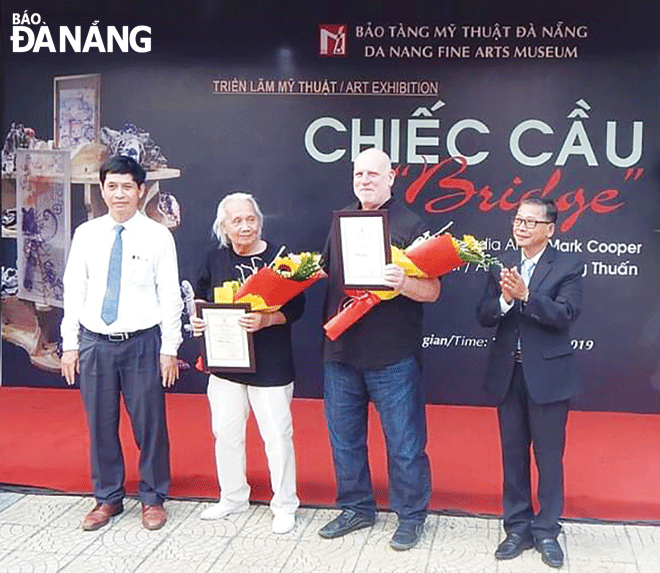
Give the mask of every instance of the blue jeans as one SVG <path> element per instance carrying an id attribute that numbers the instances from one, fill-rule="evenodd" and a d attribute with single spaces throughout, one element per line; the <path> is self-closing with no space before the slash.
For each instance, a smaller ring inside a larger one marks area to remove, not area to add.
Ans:
<path id="1" fill-rule="evenodd" d="M 425 452 L 426 434 L 425 404 L 421 380 L 421 369 L 416 359 L 411 357 L 380 369 L 361 371 L 343 363 L 325 362 L 324 393 L 325 409 L 333 455 L 337 485 L 337 505 L 344 509 L 351 509 L 373 517 L 376 509 L 368 463 L 367 442 L 368 402 L 372 400 L 379 413 L 387 447 L 389 482 L 389 496 L 391 508 L 397 513 L 400 522 L 424 523 L 431 493 L 429 460 Z"/>

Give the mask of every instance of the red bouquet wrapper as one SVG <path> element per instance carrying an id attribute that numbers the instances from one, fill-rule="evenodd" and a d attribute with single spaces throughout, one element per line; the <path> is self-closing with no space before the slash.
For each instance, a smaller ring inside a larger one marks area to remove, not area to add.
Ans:
<path id="1" fill-rule="evenodd" d="M 453 244 L 451 234 L 445 233 L 426 240 L 415 246 L 410 248 L 405 251 L 406 256 L 421 270 L 428 276 L 434 278 L 444 275 L 466 263 L 460 258 L 456 249 Z"/>
<path id="2" fill-rule="evenodd" d="M 319 271 L 309 278 L 302 281 L 298 281 L 281 276 L 269 267 L 262 267 L 255 273 L 249 276 L 243 284 L 234 295 L 235 302 L 246 295 L 253 295 L 261 297 L 267 307 L 281 307 L 293 298 L 308 288 L 326 275 L 323 271 Z"/>
<path id="3" fill-rule="evenodd" d="M 368 291 L 348 291 L 350 299 L 341 310 L 324 325 L 324 329 L 328 338 L 334 341 L 351 326 L 367 313 L 376 305 L 380 303 L 381 299 L 376 295 Z"/>
<path id="4" fill-rule="evenodd" d="M 195 364 L 195 369 L 200 372 L 202 372 L 206 374 L 210 374 L 211 373 L 209 369 L 207 369 L 205 363 L 204 358 L 202 354 L 199 354 L 196 359 Z"/>
<path id="5" fill-rule="evenodd" d="M 429 277 L 434 278 L 444 275 L 463 265 L 465 261 L 460 258 L 457 250 L 452 241 L 452 236 L 447 233 L 430 238 L 421 242 L 417 245 L 406 250 L 405 255 L 415 266 Z M 327 337 L 334 341 L 382 300 L 378 295 L 368 291 L 347 291 L 347 295 L 351 297 L 348 303 L 332 318 L 324 326 Z"/>

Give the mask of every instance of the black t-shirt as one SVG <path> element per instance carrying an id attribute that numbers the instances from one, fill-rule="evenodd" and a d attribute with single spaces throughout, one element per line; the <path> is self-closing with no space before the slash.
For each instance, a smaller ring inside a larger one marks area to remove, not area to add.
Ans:
<path id="1" fill-rule="evenodd" d="M 328 362 L 332 361 L 344 363 L 361 370 L 382 368 L 411 356 L 416 356 L 419 360 L 422 330 L 423 304 L 400 295 L 388 301 L 382 301 L 343 333 L 335 342 L 324 337 L 324 361 Z M 389 211 L 390 243 L 401 248 L 409 246 L 413 240 L 424 233 L 427 229 L 422 219 L 394 198 L 390 198 L 380 209 Z M 324 308 L 324 316 L 325 322 L 335 315 L 346 296 L 341 286 L 340 255 L 336 249 L 331 229 L 325 247 L 323 257 L 327 262 L 328 286 Z M 360 210 L 360 205 L 358 201 L 341 210 Z"/>
<path id="2" fill-rule="evenodd" d="M 292 354 L 291 333 L 291 324 L 302 316 L 305 304 L 304 295 L 300 293 L 280 309 L 288 321 L 283 325 L 276 325 L 262 329 L 254 333 L 254 343 L 256 367 L 256 373 L 222 373 L 221 377 L 237 382 L 255 386 L 283 386 L 294 380 L 295 372 Z M 226 281 L 246 278 L 252 273 L 251 269 L 260 268 L 270 263 L 276 256 L 278 249 L 268 242 L 266 250 L 258 255 L 242 256 L 236 254 L 231 246 L 225 247 L 215 245 L 206 251 L 204 263 L 197 277 L 195 288 L 195 295 L 210 302 L 214 301 L 214 288 L 220 286 Z"/>

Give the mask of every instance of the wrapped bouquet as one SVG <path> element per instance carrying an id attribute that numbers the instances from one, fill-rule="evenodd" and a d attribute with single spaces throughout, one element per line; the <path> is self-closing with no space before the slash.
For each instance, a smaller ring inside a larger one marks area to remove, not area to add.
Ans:
<path id="1" fill-rule="evenodd" d="M 471 235 L 466 235 L 460 240 L 447 233 L 432 235 L 428 233 L 416 239 L 405 251 L 392 245 L 392 262 L 403 268 L 407 276 L 421 278 L 433 278 L 441 276 L 467 263 L 474 263 L 487 268 L 491 265 L 503 266 L 496 258 L 484 252 L 481 242 Z M 398 291 L 380 291 L 363 290 L 359 291 L 347 291 L 348 298 L 341 310 L 323 326 L 327 337 L 335 341 L 342 333 L 383 300 L 389 300 L 399 295 Z"/>
<path id="2" fill-rule="evenodd" d="M 214 288 L 214 298 L 216 303 L 250 303 L 252 311 L 275 312 L 290 300 L 308 288 L 317 281 L 326 276 L 320 265 L 321 261 L 320 254 L 305 252 L 300 254 L 291 254 L 287 256 L 279 256 L 269 265 L 261 268 L 241 282 L 237 281 L 227 281 L 220 287 Z"/>

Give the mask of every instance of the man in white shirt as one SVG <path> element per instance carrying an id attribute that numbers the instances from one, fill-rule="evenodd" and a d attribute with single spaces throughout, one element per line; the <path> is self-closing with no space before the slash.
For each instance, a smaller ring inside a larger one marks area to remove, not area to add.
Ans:
<path id="1" fill-rule="evenodd" d="M 118 432 L 119 414 L 119 397 L 122 392 L 132 424 L 134 436 L 140 451 L 140 478 L 138 495 L 142 503 L 142 523 L 146 529 L 160 529 L 168 518 L 162 504 L 168 492 L 170 478 L 169 445 L 165 412 L 164 388 L 172 387 L 178 377 L 177 352 L 182 339 L 180 317 L 183 305 L 179 289 L 176 250 L 171 233 L 163 226 L 142 215 L 137 208 L 145 192 L 146 172 L 130 157 L 116 156 L 108 160 L 100 169 L 101 194 L 109 210 L 108 214 L 81 224 L 74 234 L 64 275 L 64 315 L 61 326 L 63 344 L 62 373 L 69 385 L 74 384 L 76 372 L 80 374 L 80 387 L 87 414 L 90 437 L 91 470 L 97 504 L 81 523 L 84 530 L 95 530 L 107 524 L 111 517 L 123 512 L 124 483 L 124 464 Z"/>

